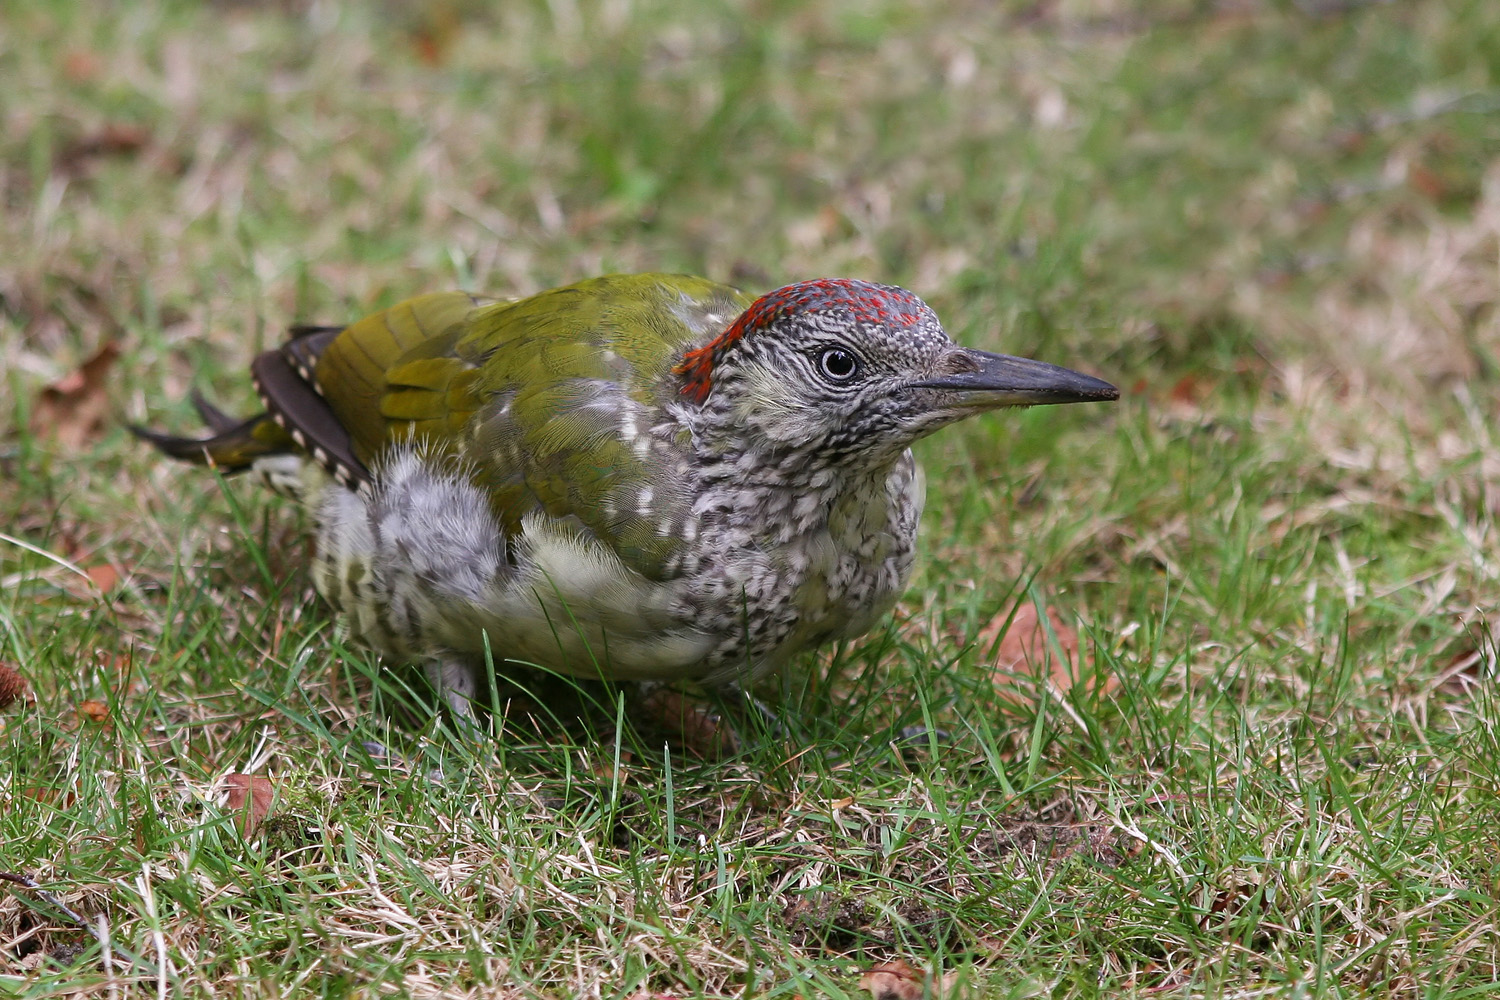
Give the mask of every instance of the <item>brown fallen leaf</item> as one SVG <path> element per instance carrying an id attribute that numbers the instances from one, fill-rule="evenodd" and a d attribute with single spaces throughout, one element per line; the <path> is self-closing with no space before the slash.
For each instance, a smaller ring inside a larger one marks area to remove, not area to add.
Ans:
<path id="1" fill-rule="evenodd" d="M 151 134 L 146 128 L 132 123 L 110 122 L 96 130 L 80 137 L 62 147 L 56 161 L 57 168 L 64 173 L 82 173 L 93 161 L 105 157 L 134 155 L 145 148 L 150 140 Z"/>
<path id="2" fill-rule="evenodd" d="M 4 710 L 12 703 L 28 695 L 28 686 L 25 678 L 12 668 L 4 663 L 0 663 L 0 710 Z"/>
<path id="3" fill-rule="evenodd" d="M 114 565 L 107 563 L 99 563 L 85 568 L 84 572 L 98 590 L 106 593 L 116 586 L 120 578 L 120 572 Z"/>
<path id="4" fill-rule="evenodd" d="M 1472 695 L 1477 688 L 1500 677 L 1500 658 L 1493 635 L 1484 623 L 1462 622 L 1464 633 L 1447 657 L 1437 679 L 1436 689 L 1452 695 Z"/>
<path id="5" fill-rule="evenodd" d="M 915 969 L 903 960 L 897 960 L 874 967 L 862 973 L 859 982 L 860 987 L 870 992 L 874 1000 L 962 1000 L 979 995 L 969 988 L 963 970 L 954 970 L 940 976 Z"/>
<path id="6" fill-rule="evenodd" d="M 596 758 L 589 761 L 589 768 L 596 778 L 603 783 L 625 783 L 628 779 L 628 765 L 633 759 L 633 753 L 627 748 L 621 747 L 619 760 L 620 766 L 617 770 L 613 758 Z"/>
<path id="7" fill-rule="evenodd" d="M 77 705 L 77 712 L 80 717 L 100 725 L 108 725 L 110 716 L 109 709 L 107 705 L 97 700 L 85 700 Z"/>
<path id="8" fill-rule="evenodd" d="M 28 785 L 22 787 L 20 791 L 21 796 L 32 801 L 48 804 L 56 804 L 65 809 L 70 808 L 76 803 L 77 794 L 70 790 L 61 790 L 57 788 L 43 785 Z"/>
<path id="9" fill-rule="evenodd" d="M 1218 387 L 1212 379 L 1200 373 L 1187 373 L 1177 380 L 1170 389 L 1168 398 L 1171 403 L 1179 406 L 1198 409 L 1218 391 Z"/>
<path id="10" fill-rule="evenodd" d="M 99 55 L 90 50 L 72 49 L 64 54 L 62 66 L 64 77 L 75 83 L 82 83 L 92 81 L 101 73 L 102 63 Z"/>
<path id="11" fill-rule="evenodd" d="M 937 1000 L 963 1000 L 971 996 L 981 995 L 969 988 L 967 979 L 962 970 L 954 970 L 945 974 L 934 984 L 933 997 Z"/>
<path id="12" fill-rule="evenodd" d="M 1039 616 L 1034 602 L 1023 599 L 1018 603 L 1002 610 L 981 630 L 978 641 L 980 650 L 987 655 L 995 670 L 994 677 L 1000 698 L 1016 705 L 1032 705 L 1037 701 L 1043 684 L 1049 681 L 1062 691 L 1069 691 L 1083 678 L 1090 693 L 1098 682 L 1091 658 L 1083 648 L 1076 629 L 1065 623 L 1055 608 L 1048 606 L 1045 625 Z M 1118 679 L 1107 673 L 1103 679 L 1103 693 L 1112 692 L 1118 685 Z"/>
<path id="13" fill-rule="evenodd" d="M 461 33 L 463 25 L 457 5 L 451 0 L 436 0 L 415 8 L 422 12 L 409 27 L 410 36 L 417 55 L 426 65 L 440 67 L 446 63 L 453 45 Z"/>
<path id="14" fill-rule="evenodd" d="M 102 595 L 108 595 L 117 588 L 125 574 L 119 564 L 109 561 L 93 561 L 95 555 L 87 553 L 80 555 L 76 544 L 65 544 L 62 549 L 65 557 L 73 560 L 80 567 L 81 575 L 70 574 L 63 579 L 61 585 L 74 600 L 91 603 L 98 601 Z"/>
<path id="15" fill-rule="evenodd" d="M 1409 168 L 1407 179 L 1410 186 L 1433 202 L 1442 202 L 1451 191 L 1446 180 L 1439 172 L 1421 164 L 1416 164 Z"/>
<path id="16" fill-rule="evenodd" d="M 116 342 L 108 341 L 77 369 L 55 383 L 42 389 L 38 395 L 31 416 L 31 431 L 38 437 L 53 439 L 58 445 L 68 449 L 80 448 L 103 429 L 109 410 L 109 403 L 106 389 L 108 373 L 119 357 L 120 349 Z"/>
<path id="17" fill-rule="evenodd" d="M 924 994 L 924 976 L 903 960 L 898 959 L 893 962 L 881 964 L 863 972 L 859 979 L 859 987 L 868 991 L 875 1000 L 921 1000 Z"/>
<path id="18" fill-rule="evenodd" d="M 1201 418 L 1204 414 L 1205 401 L 1213 395 L 1216 387 L 1212 381 L 1200 374 L 1187 373 L 1177 380 L 1168 391 L 1166 407 L 1175 416 L 1184 420 L 1193 420 Z"/>
<path id="19" fill-rule="evenodd" d="M 1209 388 L 1202 377 L 1193 373 L 1188 373 L 1179 378 L 1169 391 L 1169 397 L 1172 402 L 1195 406 L 1208 394 Z"/>
<path id="20" fill-rule="evenodd" d="M 226 811 L 237 814 L 236 823 L 243 837 L 249 838 L 269 815 L 274 799 L 274 786 L 270 779 L 262 775 L 231 773 L 224 778 L 227 791 L 225 806 Z"/>

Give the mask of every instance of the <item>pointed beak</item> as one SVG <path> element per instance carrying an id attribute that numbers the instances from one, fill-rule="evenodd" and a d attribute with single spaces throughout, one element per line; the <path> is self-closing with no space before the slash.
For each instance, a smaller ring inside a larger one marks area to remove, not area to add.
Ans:
<path id="1" fill-rule="evenodd" d="M 964 348 L 960 348 L 947 358 L 944 366 L 949 372 L 908 386 L 960 394 L 959 406 L 986 409 L 1020 405 L 1041 405 L 1114 400 L 1119 397 L 1119 390 L 1109 383 L 1082 373 L 1040 361 Z"/>

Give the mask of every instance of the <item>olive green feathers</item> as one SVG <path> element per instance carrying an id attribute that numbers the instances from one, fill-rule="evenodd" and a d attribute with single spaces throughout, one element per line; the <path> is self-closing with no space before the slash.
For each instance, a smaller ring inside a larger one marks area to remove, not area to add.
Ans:
<path id="1" fill-rule="evenodd" d="M 637 560 L 648 576 L 658 572 L 671 548 L 635 509 L 643 483 L 653 484 L 663 497 L 675 489 L 670 468 L 649 468 L 646 454 L 618 434 L 623 413 L 649 411 L 675 383 L 672 371 L 686 346 L 723 328 L 749 306 L 751 298 L 727 286 L 691 276 L 647 274 L 602 276 L 514 301 L 496 301 L 451 291 L 409 299 L 343 327 L 297 327 L 286 344 L 257 358 L 251 371 L 267 412 L 204 439 L 177 438 L 138 428 L 136 432 L 173 456 L 237 471 L 271 453 L 304 452 L 342 483 L 364 485 L 390 445 L 406 442 L 461 464 L 475 485 L 485 490 L 497 520 L 511 534 L 530 511 L 575 518 L 587 529 L 617 539 L 623 557 Z"/>

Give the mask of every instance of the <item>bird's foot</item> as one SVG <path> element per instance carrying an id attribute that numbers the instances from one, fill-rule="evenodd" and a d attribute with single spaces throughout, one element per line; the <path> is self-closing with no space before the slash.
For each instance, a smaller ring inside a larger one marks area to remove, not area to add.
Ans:
<path id="1" fill-rule="evenodd" d="M 641 684 L 636 697 L 637 718 L 651 727 L 661 730 L 669 742 L 701 759 L 718 760 L 738 752 L 741 742 L 733 727 L 700 697 L 695 697 L 665 684 L 648 682 Z"/>
<path id="2" fill-rule="evenodd" d="M 738 683 L 731 682 L 718 689 L 718 693 L 726 700 L 737 706 L 746 723 L 753 722 L 767 737 L 778 740 L 786 737 L 788 731 L 777 712 Z"/>
<path id="3" fill-rule="evenodd" d="M 458 659 L 434 659 L 424 665 L 425 674 L 441 706 L 446 709 L 458 730 L 463 733 L 480 733 L 480 728 L 474 707 L 477 696 L 476 674 L 468 662 Z"/>

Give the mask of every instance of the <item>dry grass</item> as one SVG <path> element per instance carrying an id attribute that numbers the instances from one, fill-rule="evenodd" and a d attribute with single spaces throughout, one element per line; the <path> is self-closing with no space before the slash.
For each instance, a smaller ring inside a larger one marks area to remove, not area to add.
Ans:
<path id="1" fill-rule="evenodd" d="M 1495 660 L 1497 465 L 1491 437 L 1500 353 L 1500 161 L 1495 161 L 1499 18 L 1489 3 L 951 3 L 938 10 L 867 4 L 467 3 L 11 6 L 0 29 L 0 367 L 0 659 L 28 678 L 31 694 L 0 713 L 0 868 L 35 880 L 0 893 L 0 992 L 55 995 L 858 996 L 860 970 L 897 957 L 974 995 L 1425 995 L 1488 990 L 1500 975 Z M 727 761 L 685 758 L 624 718 L 618 692 L 520 679 L 497 739 L 477 747 L 432 726 L 404 680 L 343 645 L 306 587 L 296 515 L 246 486 L 160 465 L 112 423 L 69 447 L 32 424 L 40 394 L 109 342 L 123 349 L 106 387 L 114 417 L 190 426 L 189 389 L 249 407 L 245 362 L 292 320 L 332 320 L 440 286 L 518 295 L 596 272 L 690 270 L 758 289 L 819 273 L 907 283 L 933 302 L 961 340 L 1097 370 L 1129 390 L 1113 412 L 1035 410 L 959 428 L 929 443 L 925 568 L 888 629 L 779 679 L 786 734 L 753 733 Z M 1077 624 L 1099 682 L 1051 692 L 1038 710 L 996 691 L 977 640 L 1018 594 Z M 247 839 L 221 799 L 231 773 L 269 776 L 275 802 Z"/>

